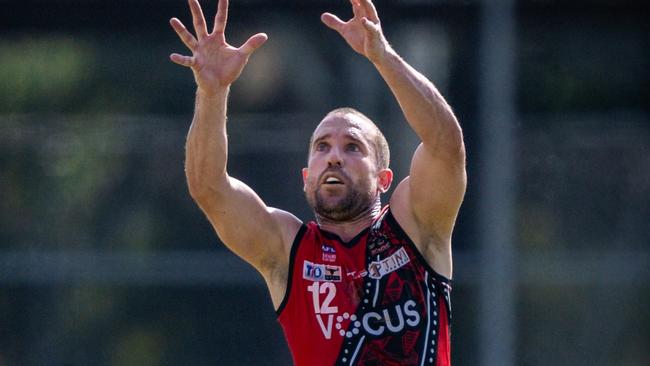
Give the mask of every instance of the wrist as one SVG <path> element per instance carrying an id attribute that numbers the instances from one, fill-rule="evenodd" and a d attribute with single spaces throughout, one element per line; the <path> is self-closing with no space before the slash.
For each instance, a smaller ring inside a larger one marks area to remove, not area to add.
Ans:
<path id="1" fill-rule="evenodd" d="M 201 99 L 208 100 L 213 100 L 222 99 L 227 96 L 231 86 L 228 85 L 224 86 L 219 86 L 210 90 L 198 87 L 196 93 L 196 97 Z"/>
<path id="2" fill-rule="evenodd" d="M 386 67 L 390 65 L 394 60 L 400 58 L 390 45 L 387 42 L 382 49 L 382 50 L 372 57 L 368 57 L 372 64 L 379 70 Z"/>

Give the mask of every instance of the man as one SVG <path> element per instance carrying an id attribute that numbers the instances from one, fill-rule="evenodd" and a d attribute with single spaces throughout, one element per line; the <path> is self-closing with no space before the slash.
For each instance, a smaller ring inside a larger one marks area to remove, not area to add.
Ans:
<path id="1" fill-rule="evenodd" d="M 388 190 L 394 176 L 388 167 L 388 147 L 379 129 L 361 113 L 349 108 L 338 109 L 327 114 L 311 136 L 308 166 L 302 170 L 305 195 L 316 216 L 316 221 L 305 224 L 288 212 L 269 207 L 245 184 L 229 176 L 227 170 L 226 104 L 230 86 L 240 75 L 251 54 L 268 39 L 264 33 L 253 35 L 239 48 L 228 45 L 224 36 L 227 14 L 227 0 L 220 0 L 213 30 L 209 34 L 198 0 L 189 0 L 196 38 L 175 17 L 170 23 L 183 42 L 192 52 L 192 56 L 171 55 L 171 61 L 191 68 L 198 86 L 194 118 L 187 138 L 185 167 L 190 193 L 209 219 L 226 246 L 257 269 L 265 279 L 296 365 L 446 365 L 450 364 L 449 301 L 449 279 L 452 275 L 451 234 L 466 187 L 465 154 L 461 129 L 449 106 L 433 84 L 399 57 L 384 38 L 377 12 L 370 0 L 352 0 L 353 18 L 346 22 L 329 13 L 322 14 L 324 24 L 338 32 L 356 52 L 366 57 L 375 67 L 397 99 L 408 123 L 422 141 L 414 154 L 409 175 L 397 185 L 387 206 L 382 209 L 379 196 Z"/>

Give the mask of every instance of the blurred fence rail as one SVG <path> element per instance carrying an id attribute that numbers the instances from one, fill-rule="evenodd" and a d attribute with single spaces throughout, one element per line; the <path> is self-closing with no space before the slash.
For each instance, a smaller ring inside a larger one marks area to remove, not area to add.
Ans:
<path id="1" fill-rule="evenodd" d="M 64 285 L 87 284 L 141 286 L 203 286 L 218 287 L 241 286 L 263 286 L 261 278 L 250 266 L 230 253 L 216 251 L 182 251 L 147 253 L 93 251 L 89 252 L 57 251 L 4 251 L 0 253 L 0 285 Z M 542 251 L 523 253 L 518 257 L 515 284 L 529 286 L 550 286 L 554 287 L 593 286 L 640 287 L 650 285 L 650 254 L 647 250 L 642 252 L 620 251 Z M 473 252 L 456 252 L 454 256 L 457 275 L 453 282 L 460 286 L 476 286 L 480 280 L 477 265 L 480 261 L 480 254 Z"/>

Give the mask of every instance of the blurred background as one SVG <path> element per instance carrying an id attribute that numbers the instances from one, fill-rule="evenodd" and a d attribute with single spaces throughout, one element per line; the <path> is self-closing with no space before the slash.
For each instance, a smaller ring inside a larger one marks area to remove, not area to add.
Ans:
<path id="1" fill-rule="evenodd" d="M 170 52 L 188 53 L 167 22 L 173 15 L 191 25 L 186 1 L 84 0 L 0 0 L 0 351 L 0 365 L 289 365 L 290 357 L 261 276 L 222 247 L 209 224 L 187 194 L 183 169 L 185 135 L 191 121 L 195 88 L 191 71 L 168 62 Z M 455 231 L 452 352 L 454 365 L 621 365 L 650 365 L 650 72 L 648 12 L 643 1 L 529 0 L 512 1 L 376 0 L 386 36 L 404 58 L 436 83 L 453 107 L 464 128 L 467 148 L 469 185 Z M 392 147 L 392 166 L 398 179 L 404 177 L 417 140 L 405 123 L 396 102 L 369 62 L 350 50 L 339 36 L 319 23 L 320 12 L 329 11 L 348 19 L 350 12 L 347 0 L 232 0 L 227 37 L 236 46 L 256 32 L 265 31 L 271 39 L 253 55 L 242 76 L 232 88 L 229 107 L 230 174 L 247 182 L 270 205 L 291 211 L 305 221 L 313 217 L 302 196 L 300 170 L 306 163 L 308 136 L 327 110 L 348 105 L 367 113 L 385 132 Z M 211 26 L 217 1 L 201 1 Z"/>

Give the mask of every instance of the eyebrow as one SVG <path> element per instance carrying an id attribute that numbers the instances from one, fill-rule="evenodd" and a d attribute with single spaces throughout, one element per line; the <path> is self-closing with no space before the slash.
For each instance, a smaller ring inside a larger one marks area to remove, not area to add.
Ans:
<path id="1" fill-rule="evenodd" d="M 365 140 L 357 136 L 361 136 L 364 134 L 358 133 L 352 133 L 350 134 L 346 134 L 345 136 L 350 139 L 359 143 L 364 144 L 362 145 L 367 145 Z"/>
<path id="2" fill-rule="evenodd" d="M 325 140 L 331 137 L 331 134 L 326 134 L 324 135 L 319 137 L 313 140 L 312 145 L 313 146 L 317 144 L 319 142 L 323 140 Z"/>
<path id="3" fill-rule="evenodd" d="M 368 144 L 362 139 L 356 136 L 360 135 L 356 133 L 345 133 L 344 137 L 360 144 L 364 146 L 364 147 L 368 147 Z M 331 137 L 331 134 L 328 133 L 324 135 L 317 138 L 313 140 L 312 146 L 316 145 L 318 143 Z"/>

